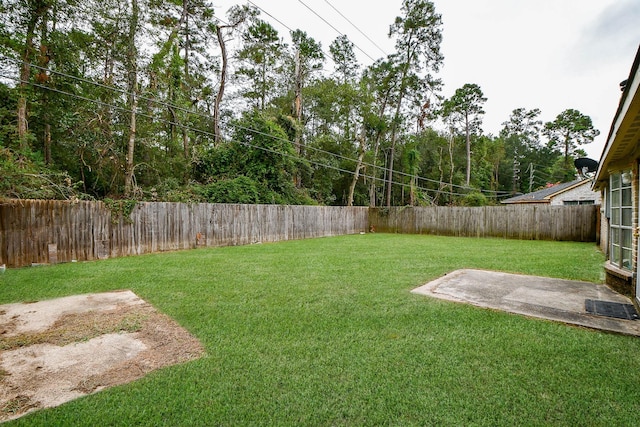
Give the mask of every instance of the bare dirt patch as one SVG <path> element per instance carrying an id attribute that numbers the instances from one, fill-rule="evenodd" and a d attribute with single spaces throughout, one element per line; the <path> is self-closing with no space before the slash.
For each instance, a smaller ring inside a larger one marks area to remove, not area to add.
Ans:
<path id="1" fill-rule="evenodd" d="M 130 291 L 82 295 L 30 303 L 0 305 L 0 422 L 16 418 L 36 409 L 56 406 L 75 398 L 138 379 L 155 369 L 196 359 L 204 353 L 201 343 L 169 317 L 160 313 Z"/>

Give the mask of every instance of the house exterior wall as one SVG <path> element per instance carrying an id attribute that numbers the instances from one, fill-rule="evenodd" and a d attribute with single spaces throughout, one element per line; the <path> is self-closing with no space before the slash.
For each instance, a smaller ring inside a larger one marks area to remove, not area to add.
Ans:
<path id="1" fill-rule="evenodd" d="M 592 191 L 590 183 L 585 183 L 585 184 L 566 191 L 559 194 L 551 198 L 550 203 L 552 205 L 563 205 L 567 201 L 593 201 L 597 205 L 601 204 L 601 197 L 599 192 Z"/>
<path id="2" fill-rule="evenodd" d="M 640 297 L 636 292 L 637 286 L 638 256 L 638 248 L 639 238 L 638 234 L 640 202 L 639 191 L 640 191 L 638 159 L 634 159 L 631 164 L 609 171 L 613 174 L 631 170 L 632 174 L 632 201 L 633 205 L 632 222 L 633 231 L 632 244 L 632 266 L 630 270 L 622 269 L 614 265 L 610 264 L 610 242 L 609 238 L 610 224 L 608 214 L 606 207 L 610 189 L 608 185 L 604 188 L 601 197 L 604 202 L 601 209 L 600 247 L 607 257 L 607 261 L 605 264 L 605 282 L 616 291 L 636 298 Z"/>
<path id="3" fill-rule="evenodd" d="M 606 193 L 608 190 L 608 186 L 601 194 L 601 198 L 602 202 L 600 206 L 600 248 L 607 258 L 609 258 L 609 217 L 607 216 L 606 207 L 608 197 Z"/>
<path id="4" fill-rule="evenodd" d="M 611 232 L 613 221 L 605 215 L 601 218 L 601 244 L 605 251 L 608 260 L 605 264 L 605 276 L 608 285 L 621 284 L 635 297 L 634 301 L 640 309 L 640 295 L 638 291 L 638 246 L 640 199 L 639 195 L 640 187 L 640 177 L 638 166 L 640 159 L 640 46 L 633 61 L 628 79 L 623 82 L 620 101 L 609 131 L 608 137 L 594 177 L 594 185 L 606 195 L 610 196 L 611 177 L 623 171 L 631 171 L 631 197 L 626 200 L 626 208 L 631 207 L 631 218 L 621 216 L 620 220 L 629 223 L 621 227 L 621 237 L 626 238 L 628 243 L 629 230 L 631 235 L 629 251 L 625 254 L 627 262 L 622 257 L 620 265 L 624 268 L 611 264 L 611 260 L 620 257 L 611 251 L 611 242 L 614 236 Z M 609 215 L 608 208 L 611 203 L 607 202 L 605 206 L 605 213 Z M 620 207 L 625 210 L 625 205 Z"/>

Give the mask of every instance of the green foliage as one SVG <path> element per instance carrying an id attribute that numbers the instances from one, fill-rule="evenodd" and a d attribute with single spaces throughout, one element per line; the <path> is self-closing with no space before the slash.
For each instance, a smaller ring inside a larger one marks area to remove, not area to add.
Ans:
<path id="1" fill-rule="evenodd" d="M 579 145 L 587 144 L 591 142 L 601 133 L 593 127 L 591 118 L 574 109 L 567 109 L 558 115 L 554 121 L 546 123 L 544 131 L 549 139 L 549 146 L 554 147 L 558 147 L 564 150 L 565 163 L 569 164 L 569 157 Z"/>
<path id="2" fill-rule="evenodd" d="M 78 190 L 82 183 L 74 183 L 71 177 L 65 172 L 59 172 L 51 170 L 44 165 L 41 157 L 36 153 L 15 151 L 8 148 L 0 148 L 0 170 L 2 174 L 0 181 L 0 198 L 39 199 L 57 199 L 66 200 L 87 198 L 89 197 Z"/>
<path id="3" fill-rule="evenodd" d="M 17 130 L 15 124 L 15 116 L 17 105 L 17 92 L 0 82 L 0 147 L 5 147 L 18 148 L 17 143 Z"/>
<path id="4" fill-rule="evenodd" d="M 263 183 L 273 190 L 285 192 L 292 190 L 293 177 L 296 166 L 296 152 L 283 129 L 271 118 L 257 111 L 251 111 L 244 114 L 240 120 L 236 121 L 231 146 L 235 153 L 235 174 L 244 175 L 258 182 Z"/>
<path id="5" fill-rule="evenodd" d="M 208 151 L 197 165 L 198 174 L 203 180 L 208 178 L 211 182 L 205 185 L 203 190 L 205 199 L 211 202 L 228 203 L 308 204 L 313 202 L 303 190 L 297 189 L 293 183 L 293 177 L 302 165 L 303 161 L 298 156 L 284 129 L 279 125 L 277 120 L 260 111 L 255 110 L 244 114 L 242 118 L 234 122 L 234 130 L 232 140 Z"/>
<path id="6" fill-rule="evenodd" d="M 205 198 L 203 194 L 203 187 L 200 183 L 191 182 L 185 186 L 179 179 L 168 177 L 170 178 L 165 179 L 156 186 L 151 188 L 145 195 L 145 199 L 151 201 L 164 201 L 169 202 L 192 203 L 204 202 Z"/>
<path id="7" fill-rule="evenodd" d="M 329 47 L 330 53 L 335 66 L 336 73 L 341 83 L 346 83 L 354 79 L 357 75 L 359 66 L 354 51 L 354 44 L 350 41 L 346 35 L 341 35 L 333 41 Z"/>
<path id="8" fill-rule="evenodd" d="M 207 202 L 214 203 L 231 203 L 254 204 L 262 202 L 261 195 L 256 182 L 245 176 L 239 176 L 233 179 L 226 179 L 209 184 L 204 187 L 204 192 Z"/>
<path id="9" fill-rule="evenodd" d="M 3 169 L 0 190 L 5 197 L 65 198 L 86 197 L 121 199 L 129 187 L 132 199 L 195 202 L 212 199 L 269 203 L 347 204 L 356 167 L 360 174 L 354 185 L 354 204 L 455 204 L 458 185 L 481 191 L 521 191 L 571 177 L 573 169 L 567 155 L 563 164 L 557 162 L 563 148 L 572 155 L 578 154 L 578 146 L 596 135 L 589 118 L 574 110 L 565 111 L 546 127 L 549 144 L 541 143 L 540 110 L 515 109 L 499 138 L 483 137 L 480 118 L 485 99 L 478 85 L 466 84 L 441 106 L 441 82 L 434 77 L 441 65 L 442 20 L 431 0 L 402 0 L 401 15 L 391 22 L 389 33 L 396 49 L 361 71 L 351 41 L 341 35 L 328 47 L 335 69 L 323 71 L 325 56 L 321 44 L 300 29 L 281 36 L 267 20 L 259 19 L 257 9 L 247 6 L 231 7 L 224 23 L 208 1 L 139 2 L 138 14 L 129 0 L 80 3 L 74 0 L 23 1 L 9 0 L 0 3 L 0 54 L 8 56 L 1 66 L 7 79 L 0 83 L 0 145 Z M 227 98 L 219 99 L 222 53 L 211 47 L 219 29 L 227 29 L 219 35 L 236 39 L 227 45 L 227 68 L 236 72 L 225 80 Z M 456 127 L 453 135 L 435 131 L 428 123 L 442 111 Z M 18 138 L 18 106 L 26 103 L 26 135 Z M 138 98 L 135 134 L 130 130 L 132 90 Z M 465 114 L 470 120 L 464 127 L 475 147 L 466 153 L 461 123 Z M 127 154 L 128 135 L 135 136 L 133 156 Z M 393 184 L 387 200 L 384 183 L 390 177 Z M 23 68 L 20 59 L 27 58 L 31 66 Z M 23 73 L 24 84 L 15 79 Z M 363 151 L 363 164 L 356 161 Z"/>
<path id="10" fill-rule="evenodd" d="M 277 30 L 268 23 L 258 19 L 249 26 L 243 34 L 244 47 L 238 52 L 238 58 L 243 61 L 242 65 L 235 74 L 245 79 L 250 83 L 247 87 L 242 89 L 242 95 L 253 102 L 256 108 L 264 110 L 272 96 L 277 83 L 278 72 L 281 72 L 281 59 L 284 55 L 284 46 L 280 41 Z"/>
<path id="11" fill-rule="evenodd" d="M 480 116 L 485 113 L 483 109 L 483 105 L 487 100 L 478 84 L 470 84 L 468 83 L 457 89 L 451 98 L 447 99 L 443 103 L 442 113 L 444 117 L 452 117 L 453 122 L 462 122 L 463 126 L 472 133 L 478 132 L 481 121 Z"/>
<path id="12" fill-rule="evenodd" d="M 297 29 L 291 32 L 292 43 L 298 54 L 300 63 L 301 73 L 303 83 L 309 79 L 313 73 L 321 68 L 325 58 L 323 53 L 321 44 L 311 37 L 304 31 Z"/>
<path id="13" fill-rule="evenodd" d="M 476 206 L 474 207 L 485 206 L 489 204 L 489 203 L 485 195 L 477 191 L 474 191 L 465 195 L 461 200 L 460 204 L 463 206 Z"/>
<path id="14" fill-rule="evenodd" d="M 132 223 L 131 214 L 138 202 L 137 200 L 122 199 L 116 200 L 108 198 L 104 198 L 103 202 L 107 208 L 111 213 L 111 220 L 113 223 L 117 223 L 121 220 L 123 220 L 127 223 Z"/>

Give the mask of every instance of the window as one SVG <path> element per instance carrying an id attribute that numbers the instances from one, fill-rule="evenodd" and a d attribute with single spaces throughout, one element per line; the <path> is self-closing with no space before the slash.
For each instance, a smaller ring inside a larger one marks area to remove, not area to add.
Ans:
<path id="1" fill-rule="evenodd" d="M 632 176 L 630 171 L 623 171 L 622 173 L 611 175 L 610 180 L 610 262 L 619 267 L 626 269 L 631 270 L 632 266 L 632 215 L 633 211 L 632 198 Z"/>
<path id="2" fill-rule="evenodd" d="M 563 201 L 563 204 L 566 205 L 594 205 L 596 201 L 592 200 L 566 200 L 568 201 Z"/>

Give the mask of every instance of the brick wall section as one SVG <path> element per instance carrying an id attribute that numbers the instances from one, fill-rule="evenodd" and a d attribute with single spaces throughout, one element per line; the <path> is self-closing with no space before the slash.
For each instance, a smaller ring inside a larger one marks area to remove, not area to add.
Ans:
<path id="1" fill-rule="evenodd" d="M 550 201 L 550 205 L 563 205 L 565 201 L 594 201 L 594 204 L 601 205 L 601 196 L 599 192 L 592 191 L 590 183 L 585 185 L 581 185 L 575 188 L 562 193 L 554 197 Z"/>

